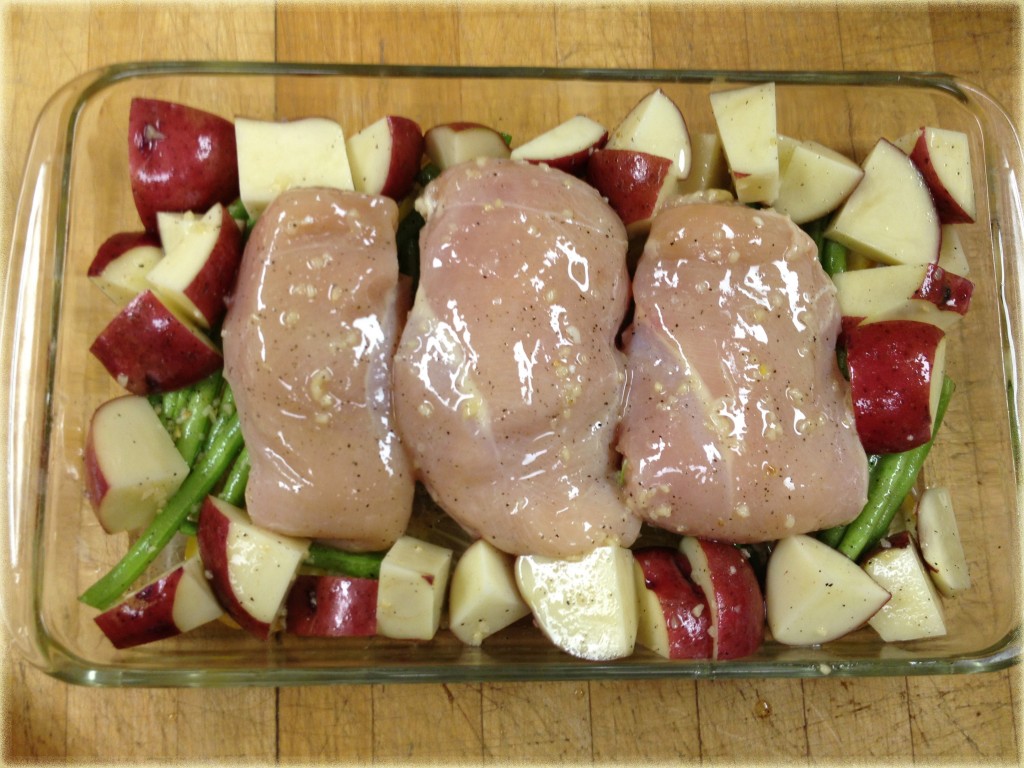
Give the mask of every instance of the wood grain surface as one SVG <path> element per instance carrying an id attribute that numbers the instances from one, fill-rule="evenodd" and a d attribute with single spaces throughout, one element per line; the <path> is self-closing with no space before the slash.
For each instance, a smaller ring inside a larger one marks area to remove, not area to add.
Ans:
<path id="1" fill-rule="evenodd" d="M 58 683 L 16 658 L 4 659 L 4 762 L 243 761 L 247 763 L 545 763 L 840 762 L 929 763 L 938 761 L 1017 764 L 1020 737 L 1015 716 L 1021 700 L 1016 671 L 952 677 L 788 680 L 510 683 L 446 685 L 379 685 L 211 690 L 96 690 Z M 892 4 L 868 6 L 828 3 L 803 4 L 544 3 L 359 5 L 290 3 L 83 3 L 5 3 L 3 82 L 3 243 L 9 242 L 12 209 L 35 117 L 52 91 L 77 74 L 111 62 L 148 59 L 197 59 L 759 69 L 898 69 L 950 71 L 975 81 L 1002 102 L 1020 124 L 1020 11 L 1013 5 Z"/>

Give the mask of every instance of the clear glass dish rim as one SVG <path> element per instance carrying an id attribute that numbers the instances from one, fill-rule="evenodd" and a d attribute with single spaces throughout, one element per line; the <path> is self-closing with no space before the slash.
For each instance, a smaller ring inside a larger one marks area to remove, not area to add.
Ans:
<path id="1" fill-rule="evenodd" d="M 82 685 L 162 687 L 251 686 L 403 682 L 462 682 L 674 678 L 678 679 L 849 676 L 894 676 L 974 673 L 1000 670 L 1021 661 L 1021 626 L 1019 605 L 1014 626 L 998 643 L 963 656 L 924 656 L 908 658 L 832 660 L 796 659 L 792 660 L 665 663 L 623 660 L 611 663 L 582 662 L 569 658 L 532 667 L 429 663 L 380 668 L 318 666 L 221 669 L 176 669 L 99 664 L 78 657 L 48 636 L 40 613 L 37 545 L 19 539 L 21 509 L 14 503 L 22 471 L 12 460 L 19 453 L 14 434 L 2 445 L 7 477 L 3 559 L 13 577 L 4 582 L 4 617 L 16 651 L 56 679 Z M 29 177 L 41 152 L 53 152 L 57 196 L 50 221 L 54 235 L 56 281 L 53 300 L 56 305 L 67 249 L 71 157 L 79 113 L 94 93 L 126 79 L 174 75 L 354 77 L 582 80 L 593 82 L 664 82 L 669 83 L 774 82 L 786 85 L 905 87 L 941 90 L 972 108 L 977 117 L 1012 139 L 1012 146 L 986 147 L 986 164 L 991 175 L 994 161 L 1014 180 L 1023 179 L 1024 163 L 1019 138 L 1003 107 L 981 89 L 956 76 L 936 71 L 833 71 L 693 69 L 638 69 L 305 63 L 299 62 L 175 60 L 120 63 L 82 73 L 55 92 L 38 117 L 11 227 L 10 258 L 4 266 L 5 298 L 2 333 L 3 363 L 17 363 L 11 310 L 18 309 L 18 278 L 26 269 L 19 251 L 26 247 L 26 207 L 40 195 L 38 180 Z M 1003 330 L 1008 346 L 1006 365 L 1014 391 L 1007 404 L 1011 428 L 1017 520 L 1020 525 L 1021 501 L 1019 415 L 1024 404 L 1019 385 L 1024 369 L 1015 347 L 1022 328 L 1021 276 L 1015 263 L 1007 260 L 1005 242 L 1024 242 L 1020 181 L 1008 186 L 990 184 L 991 233 L 997 253 L 997 283 L 1001 290 Z M 4 388 L 0 400 L 14 425 L 25 393 Z M 54 147 L 36 146 L 48 119 L 59 140 Z M 41 490 L 30 522 L 37 537 L 46 499 Z M 48 361 L 47 398 L 52 394 L 54 362 L 52 350 Z M 49 439 L 52 411 L 46 407 L 44 437 Z M 24 598 L 26 575 L 31 596 Z"/>

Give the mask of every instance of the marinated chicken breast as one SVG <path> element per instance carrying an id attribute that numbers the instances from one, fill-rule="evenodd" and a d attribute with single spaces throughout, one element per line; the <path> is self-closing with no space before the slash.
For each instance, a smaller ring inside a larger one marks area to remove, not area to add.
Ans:
<path id="1" fill-rule="evenodd" d="M 252 468 L 246 492 L 247 510 L 256 524 L 280 533 L 335 541 L 353 550 L 379 550 L 387 547 L 403 533 L 411 513 L 414 483 L 408 460 L 392 427 L 391 364 L 408 299 L 400 295 L 395 239 L 397 207 L 390 199 L 328 189 L 300 189 L 282 193 L 262 214 L 250 236 L 223 329 L 225 376 L 233 389 Z"/>
<path id="2" fill-rule="evenodd" d="M 730 203 L 691 202 L 681 199 L 663 209 L 655 219 L 634 277 L 635 316 L 626 344 L 630 385 L 618 446 L 624 458 L 625 489 L 631 509 L 656 526 L 681 533 L 736 542 L 765 541 L 848 522 L 858 514 L 866 501 L 867 460 L 856 433 L 849 389 L 836 364 L 835 347 L 841 319 L 834 286 L 819 264 L 814 243 L 785 216 Z"/>
<path id="3" fill-rule="evenodd" d="M 563 557 L 582 554 L 604 543 L 631 544 L 638 534 L 640 521 L 625 508 L 616 479 L 617 459 L 611 446 L 624 390 L 624 361 L 614 342 L 629 302 L 625 231 L 619 219 L 593 189 L 572 176 L 551 169 L 505 160 L 473 161 L 448 170 L 430 185 L 419 203 L 427 222 L 421 234 L 419 289 L 394 362 L 396 423 L 420 478 L 435 500 L 464 528 L 509 553 Z"/>

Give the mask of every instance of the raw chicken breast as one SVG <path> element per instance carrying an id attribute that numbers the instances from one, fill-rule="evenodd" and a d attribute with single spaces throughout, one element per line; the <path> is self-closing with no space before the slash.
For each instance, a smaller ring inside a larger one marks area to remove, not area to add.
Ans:
<path id="1" fill-rule="evenodd" d="M 656 218 L 634 277 L 635 317 L 626 341 L 630 384 L 618 447 L 624 458 L 625 487 L 631 509 L 656 526 L 677 532 L 735 542 L 766 541 L 847 522 L 859 513 L 866 500 L 867 460 L 855 431 L 849 387 L 836 365 L 835 346 L 841 320 L 834 286 L 819 264 L 814 243 L 785 216 L 730 203 L 694 202 L 680 199 L 662 210 Z"/>
<path id="2" fill-rule="evenodd" d="M 617 460 L 611 445 L 624 391 L 624 360 L 614 344 L 629 302 L 625 231 L 619 219 L 591 187 L 561 171 L 505 160 L 472 161 L 445 172 L 429 186 L 419 205 L 428 221 L 421 234 L 419 289 L 395 361 L 396 424 L 420 477 L 435 500 L 464 528 L 509 553 L 563 557 L 582 554 L 604 543 L 630 544 L 638 534 L 640 521 L 625 508 L 616 477 Z"/>
<path id="3" fill-rule="evenodd" d="M 353 550 L 386 549 L 404 532 L 412 507 L 414 484 L 407 458 L 392 427 L 390 366 L 409 296 L 400 296 L 395 239 L 397 207 L 390 199 L 330 189 L 301 189 L 281 193 L 260 217 L 247 244 L 236 289 L 223 328 L 225 376 L 233 389 L 252 466 L 246 493 L 247 510 L 255 523 L 279 533 L 334 541 Z"/>

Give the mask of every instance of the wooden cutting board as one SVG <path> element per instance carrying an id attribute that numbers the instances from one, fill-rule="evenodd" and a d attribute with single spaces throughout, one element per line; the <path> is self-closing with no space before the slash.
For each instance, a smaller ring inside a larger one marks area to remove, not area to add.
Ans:
<path id="1" fill-rule="evenodd" d="M 1018 738 L 1014 714 L 1021 693 L 1013 670 L 973 676 L 860 679 L 516 683 L 204 690 L 98 690 L 65 686 L 12 657 L 4 667 L 5 761 L 214 761 L 381 763 L 632 762 L 873 761 L 923 763 L 943 759 L 968 762 L 1016 761 Z M 4 241 L 35 115 L 58 85 L 89 69 L 117 61 L 149 59 L 198 59 L 629 67 L 864 70 L 869 69 L 945 70 L 974 80 L 1018 117 L 1020 14 L 1016 6 L 897 5 L 888 9 L 840 5 L 592 3 L 367 5 L 285 3 L 168 5 L 161 3 L 84 3 L 5 5 Z"/>

